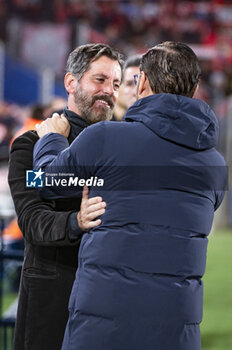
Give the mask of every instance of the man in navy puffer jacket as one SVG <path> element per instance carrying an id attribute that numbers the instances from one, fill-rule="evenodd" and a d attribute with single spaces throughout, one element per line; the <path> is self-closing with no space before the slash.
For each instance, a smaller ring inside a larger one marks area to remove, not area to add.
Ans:
<path id="1" fill-rule="evenodd" d="M 223 157 L 215 150 L 218 134 L 218 124 L 214 113 L 205 102 L 192 98 L 199 82 L 200 70 L 197 58 L 189 47 L 181 43 L 165 42 L 150 49 L 142 58 L 137 92 L 138 100 L 127 112 L 123 122 L 100 122 L 84 130 L 69 148 L 65 137 L 57 133 L 46 133 L 54 130 L 63 120 L 57 116 L 40 126 L 37 131 L 42 138 L 36 144 L 34 154 L 36 168 L 53 169 L 68 169 L 74 166 L 79 178 L 97 177 L 104 180 L 104 186 L 93 186 L 90 191 L 91 196 L 102 196 L 107 203 L 107 211 L 102 217 L 102 224 L 83 236 L 79 254 L 79 264 L 69 303 L 69 318 L 63 343 L 63 350 L 201 350 L 199 325 L 202 319 L 203 287 L 201 278 L 204 274 L 206 262 L 207 238 L 212 226 L 214 212 L 222 202 L 226 180 L 226 169 Z M 50 187 L 48 195 L 55 197 L 73 196 L 74 187 Z M 46 186 L 43 190 L 46 196 Z"/>

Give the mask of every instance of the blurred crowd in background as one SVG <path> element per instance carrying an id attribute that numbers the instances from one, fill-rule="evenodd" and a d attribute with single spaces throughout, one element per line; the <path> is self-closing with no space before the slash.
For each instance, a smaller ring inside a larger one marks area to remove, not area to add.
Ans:
<path id="1" fill-rule="evenodd" d="M 221 128 L 219 150 L 225 155 L 226 147 L 227 117 L 231 110 L 232 92 L 232 1 L 220 0 L 204 1 L 150 0 L 85 0 L 0 0 L 0 40 L 6 54 L 6 64 L 13 73 L 10 82 L 6 76 L 2 85 L 9 83 L 5 93 L 0 94 L 0 162 L 8 160 L 9 147 L 13 137 L 31 125 L 28 120 L 45 118 L 49 116 L 52 110 L 61 109 L 66 105 L 66 96 L 65 92 L 50 94 L 47 100 L 34 97 L 27 103 L 23 103 L 23 99 L 12 97 L 11 90 L 16 89 L 19 96 L 28 95 L 34 88 L 20 83 L 13 68 L 20 63 L 27 69 L 37 72 L 47 69 L 54 74 L 54 79 L 62 84 L 67 56 L 74 47 L 91 42 L 101 42 L 109 44 L 121 51 L 126 58 L 136 54 L 142 54 L 149 48 L 160 42 L 168 40 L 181 41 L 190 45 L 200 59 L 202 68 L 201 84 L 196 97 L 204 100 L 213 108 L 219 120 Z M 0 186 L 0 190 L 8 185 L 5 179 Z M 0 180 L 6 177 L 4 169 L 4 176 L 0 170 Z"/>
<path id="2" fill-rule="evenodd" d="M 16 59 L 37 70 L 48 66 L 55 71 L 56 77 L 61 80 L 64 74 L 65 63 L 68 52 L 77 45 L 89 42 L 102 42 L 107 43 L 117 48 L 127 57 L 134 54 L 143 52 L 160 42 L 168 40 L 182 41 L 190 45 L 201 59 L 202 73 L 201 85 L 197 97 L 203 99 L 213 107 L 222 125 L 230 107 L 230 98 L 232 91 L 232 2 L 224 0 L 200 1 L 150 0 L 132 0 L 128 1 L 112 0 L 93 0 L 89 1 L 77 0 L 55 0 L 51 1 L 41 0 L 0 0 L 0 38 L 5 45 L 8 53 Z M 0 102 L 0 131 L 1 149 L 8 146 L 11 139 L 14 134 L 33 111 L 28 106 L 20 106 L 9 100 Z M 220 146 L 223 153 L 223 143 L 221 139 Z"/>

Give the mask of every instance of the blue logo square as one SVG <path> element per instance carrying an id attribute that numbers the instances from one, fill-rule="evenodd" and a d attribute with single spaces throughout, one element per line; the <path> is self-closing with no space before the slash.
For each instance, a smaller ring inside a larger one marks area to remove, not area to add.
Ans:
<path id="1" fill-rule="evenodd" d="M 26 187 L 35 187 L 33 188 L 43 187 L 44 177 L 44 171 L 43 173 L 42 169 L 40 169 L 36 171 L 31 170 L 27 170 L 26 173 Z"/>

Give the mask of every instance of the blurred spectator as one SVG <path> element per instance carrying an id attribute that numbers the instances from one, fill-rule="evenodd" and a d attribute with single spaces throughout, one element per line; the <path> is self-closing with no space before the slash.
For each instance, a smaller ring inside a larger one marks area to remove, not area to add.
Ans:
<path id="1" fill-rule="evenodd" d="M 140 71 L 140 65 L 141 57 L 142 56 L 138 55 L 137 56 L 133 56 L 128 58 L 128 59 L 125 63 L 124 70 L 122 87 L 124 95 L 127 110 L 136 100 L 136 92 L 137 90 L 134 76 L 136 75 L 138 80 L 138 78 Z"/>
<path id="2" fill-rule="evenodd" d="M 1 147 L 5 145 L 8 146 L 11 138 L 12 136 L 13 130 L 15 123 L 15 122 L 12 116 L 10 115 L 9 110 L 7 103 L 0 101 L 0 139 Z"/>
<path id="3" fill-rule="evenodd" d="M 8 242 L 18 240 L 22 240 L 23 238 L 22 232 L 21 231 L 18 226 L 17 220 L 16 218 L 11 221 L 10 222 L 4 229 L 2 233 L 3 239 L 5 243 Z"/>
<path id="4" fill-rule="evenodd" d="M 48 106 L 36 105 L 32 107 L 31 107 L 29 116 L 24 122 L 22 126 L 16 133 L 11 140 L 10 145 L 14 140 L 14 139 L 21 135 L 25 132 L 29 130 L 35 130 L 35 128 L 36 124 L 40 124 L 43 120 L 49 117 L 55 112 L 62 113 L 67 104 L 66 100 L 60 97 L 55 97 L 50 103 Z"/>
<path id="5" fill-rule="evenodd" d="M 17 127 L 18 123 L 18 121 L 13 117 L 12 113 L 13 109 L 10 105 L 3 101 L 0 101 L 0 161 L 3 161 L 8 159 L 9 149 L 9 144 L 14 132 L 15 127 Z"/>
<path id="6" fill-rule="evenodd" d="M 137 79 L 140 72 L 140 64 L 141 56 L 138 55 L 136 56 L 129 57 L 127 61 L 125 62 L 123 74 L 123 80 L 119 90 L 119 97 L 116 105 L 114 111 L 113 119 L 111 120 L 118 121 L 122 120 L 124 115 L 126 111 L 136 100 L 136 90 L 137 92 L 136 85 L 134 79 L 134 75 L 137 75 Z"/>
<path id="7" fill-rule="evenodd" d="M 60 114 L 62 113 L 64 109 L 67 105 L 67 100 L 60 97 L 56 97 L 51 101 L 49 105 L 44 108 L 44 117 L 47 118 L 51 116 L 54 112 L 56 112 Z"/>
<path id="8" fill-rule="evenodd" d="M 25 132 L 29 130 L 35 130 L 35 128 L 36 124 L 40 124 L 45 118 L 44 117 L 44 107 L 39 105 L 35 105 L 37 106 L 32 107 L 30 117 L 25 121 L 23 125 L 13 137 L 10 143 L 12 143 L 17 137 L 21 135 Z"/>
<path id="9" fill-rule="evenodd" d="M 119 92 L 119 93 L 116 105 L 115 104 L 114 112 L 112 117 L 112 121 L 121 121 L 123 118 L 127 109 L 126 107 L 125 98 L 124 96 L 122 87 L 120 87 Z"/>

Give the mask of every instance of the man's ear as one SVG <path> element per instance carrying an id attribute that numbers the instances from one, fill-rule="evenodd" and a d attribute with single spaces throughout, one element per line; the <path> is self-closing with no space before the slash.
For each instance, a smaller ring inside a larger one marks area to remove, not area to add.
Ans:
<path id="1" fill-rule="evenodd" d="M 141 71 L 140 76 L 140 78 L 138 90 L 138 97 L 141 98 L 154 94 L 153 93 L 151 89 L 149 81 L 146 75 L 143 71 Z"/>
<path id="2" fill-rule="evenodd" d="M 145 87 L 146 76 L 142 70 L 140 73 L 139 83 L 138 90 L 138 95 L 140 96 L 144 93 Z"/>
<path id="3" fill-rule="evenodd" d="M 65 76 L 64 81 L 65 88 L 68 93 L 71 94 L 76 93 L 77 85 L 77 80 L 71 73 L 67 73 Z"/>

